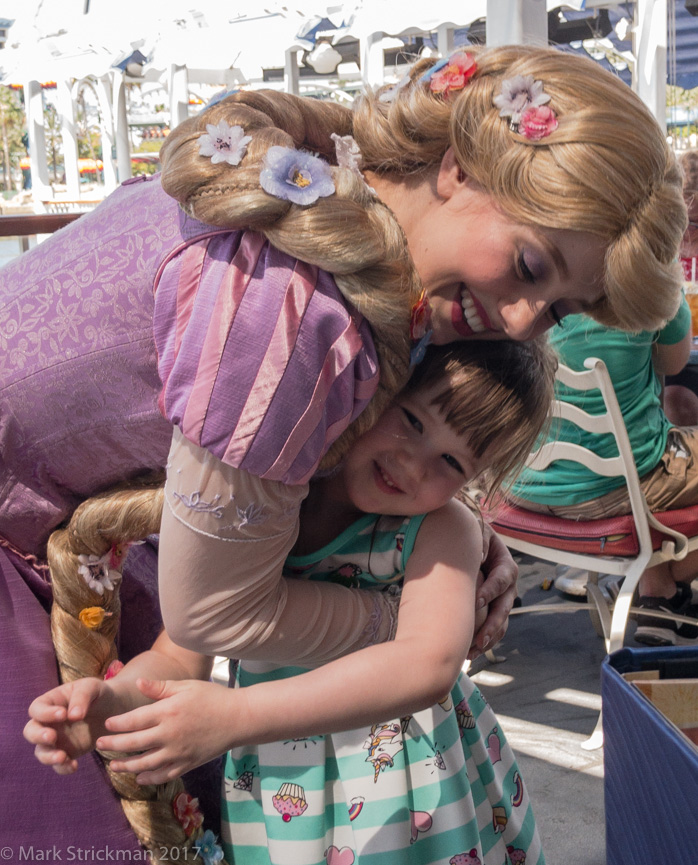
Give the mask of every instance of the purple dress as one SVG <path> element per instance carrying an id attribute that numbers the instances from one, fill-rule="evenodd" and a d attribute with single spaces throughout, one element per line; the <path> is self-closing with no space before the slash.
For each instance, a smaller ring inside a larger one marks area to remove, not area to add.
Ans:
<path id="1" fill-rule="evenodd" d="M 76 775 L 61 778 L 38 763 L 21 734 L 30 700 L 58 683 L 48 619 L 51 594 L 44 559 L 47 537 L 85 498 L 130 477 L 164 467 L 173 430 L 163 411 L 193 439 L 228 461 L 258 473 L 297 483 L 312 471 L 328 446 L 363 408 L 377 387 L 377 362 L 368 326 L 344 304 L 332 277 L 274 251 L 260 236 L 214 229 L 186 217 L 154 177 L 129 180 L 96 209 L 0 270 L 0 685 L 4 707 L 0 715 L 1 838 L 20 862 L 20 848 L 140 850 L 97 758 L 84 758 Z M 156 544 L 132 548 L 123 573 L 120 659 L 124 661 L 151 645 L 160 628 L 156 584 Z M 209 779 L 210 803 L 218 800 L 218 785 Z M 154 318 L 165 390 L 158 374 Z M 262 306 L 267 312 L 264 322 L 250 321 Z M 325 400 L 329 410 L 316 413 L 317 400 Z M 266 417 L 278 432 L 262 429 Z M 248 302 L 250 315 L 235 314 Z"/>

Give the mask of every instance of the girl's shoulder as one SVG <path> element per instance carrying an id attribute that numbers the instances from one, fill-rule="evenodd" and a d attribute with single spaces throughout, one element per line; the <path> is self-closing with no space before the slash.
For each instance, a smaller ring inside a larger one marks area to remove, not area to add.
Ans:
<path id="1" fill-rule="evenodd" d="M 466 556 L 470 562 L 473 557 L 483 552 L 482 518 L 461 501 L 453 499 L 444 506 L 425 515 L 418 528 L 414 544 L 414 551 L 421 556 L 428 556 L 437 551 L 441 554 L 452 553 L 457 556 L 461 555 Z"/>

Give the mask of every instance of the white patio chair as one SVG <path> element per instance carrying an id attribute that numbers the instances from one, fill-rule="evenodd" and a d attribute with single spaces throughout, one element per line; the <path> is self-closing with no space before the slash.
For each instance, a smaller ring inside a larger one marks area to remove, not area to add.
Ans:
<path id="1" fill-rule="evenodd" d="M 650 512 L 642 492 L 625 425 L 606 365 L 596 357 L 585 360 L 586 371 L 575 372 L 560 364 L 557 379 L 568 387 L 584 391 L 597 388 L 602 395 L 606 411 L 599 415 L 591 415 L 576 406 L 557 399 L 553 401 L 552 417 L 568 420 L 587 432 L 612 434 L 618 447 L 618 457 L 602 458 L 587 448 L 565 441 L 549 441 L 529 458 L 528 466 L 542 470 L 554 461 L 563 459 L 577 462 L 605 477 L 622 476 L 627 486 L 632 512 L 626 516 L 599 520 L 581 521 L 544 515 L 512 505 L 500 506 L 493 515 L 492 525 L 510 548 L 543 560 L 587 570 L 587 603 L 595 626 L 605 639 L 607 652 L 611 653 L 623 645 L 632 599 L 640 577 L 646 568 L 668 560 L 682 560 L 688 552 L 698 548 L 698 505 L 655 514 Z M 597 584 L 600 572 L 624 578 L 615 602 L 604 595 Z M 532 605 L 514 609 L 514 613 L 579 609 L 579 603 L 563 605 Z M 600 717 L 596 729 L 584 747 L 589 749 L 601 745 Z M 691 623 L 696 621 L 652 610 L 652 615 Z"/>

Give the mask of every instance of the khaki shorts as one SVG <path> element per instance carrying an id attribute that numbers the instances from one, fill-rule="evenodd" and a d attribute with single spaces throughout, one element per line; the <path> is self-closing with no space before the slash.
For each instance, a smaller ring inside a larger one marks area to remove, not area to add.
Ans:
<path id="1" fill-rule="evenodd" d="M 698 504 L 698 427 L 683 427 L 670 429 L 665 451 L 658 465 L 639 480 L 649 508 L 654 513 Z M 631 509 L 626 487 L 622 487 L 598 499 L 567 506 L 549 506 L 512 497 L 513 503 L 532 511 L 572 519 L 588 520 L 601 519 L 630 513 Z"/>

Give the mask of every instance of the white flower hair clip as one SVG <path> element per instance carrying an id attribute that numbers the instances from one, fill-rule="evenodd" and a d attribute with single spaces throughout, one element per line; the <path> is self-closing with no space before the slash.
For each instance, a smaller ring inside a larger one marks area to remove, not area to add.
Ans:
<path id="1" fill-rule="evenodd" d="M 499 117 L 510 117 L 509 125 L 511 130 L 530 140 L 539 140 L 547 136 L 558 127 L 557 113 L 546 104 L 550 101 L 550 95 L 543 92 L 543 82 L 534 80 L 532 75 L 517 75 L 502 81 L 501 92 L 493 98 L 494 105 L 500 109 Z"/>
<path id="2" fill-rule="evenodd" d="M 210 158 L 213 164 L 225 162 L 233 166 L 237 166 L 245 155 L 248 143 L 252 140 L 251 136 L 245 135 L 242 127 L 238 125 L 230 126 L 225 120 L 221 120 L 217 125 L 207 124 L 206 128 L 207 132 L 200 135 L 199 140 L 199 155 Z"/>
<path id="3" fill-rule="evenodd" d="M 382 103 L 391 103 L 397 98 L 401 90 L 407 86 L 410 82 L 410 74 L 405 74 L 399 81 L 381 92 L 378 97 L 378 101 Z"/>
<path id="4" fill-rule="evenodd" d="M 121 579 L 121 574 L 113 568 L 113 558 L 111 550 L 102 556 L 79 554 L 78 559 L 78 572 L 83 578 L 88 587 L 99 595 L 103 595 L 105 590 L 113 590 L 115 586 Z"/>

